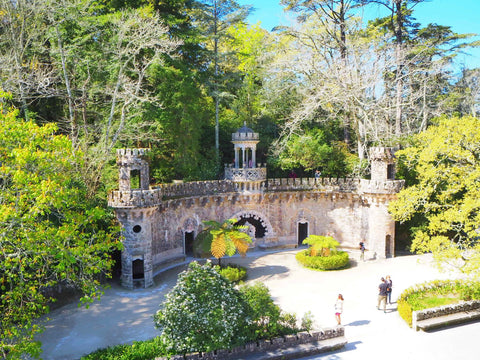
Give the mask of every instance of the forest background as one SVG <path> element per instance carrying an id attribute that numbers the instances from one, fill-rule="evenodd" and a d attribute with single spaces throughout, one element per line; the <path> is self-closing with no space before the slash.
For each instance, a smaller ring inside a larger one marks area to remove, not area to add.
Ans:
<path id="1" fill-rule="evenodd" d="M 106 207 L 107 193 L 118 185 L 115 148 L 150 148 L 149 159 L 153 183 L 169 182 L 174 179 L 193 180 L 222 179 L 224 164 L 231 164 L 234 156 L 230 135 L 245 123 L 261 135 L 256 154 L 259 163 L 268 163 L 268 177 L 284 177 L 293 168 L 299 176 L 311 176 L 317 168 L 326 176 L 368 176 L 368 147 L 377 145 L 407 147 L 415 136 L 436 123 L 438 117 L 478 116 L 480 95 L 479 68 L 452 68 L 455 58 L 479 44 L 474 34 L 457 34 L 446 24 L 421 24 L 415 20 L 415 8 L 436 3 L 420 0 L 283 0 L 279 2 L 295 22 L 268 30 L 246 21 L 253 7 L 229 0 L 0 0 L 0 77 L 1 85 L 0 187 L 0 243 L 1 353 L 4 357 L 27 352 L 34 354 L 39 348 L 32 340 L 39 329 L 32 320 L 48 311 L 49 289 L 67 285 L 83 290 L 85 303 L 99 296 L 98 286 L 113 264 L 108 254 L 120 246 L 112 211 Z M 359 17 L 361 6 L 377 7 L 386 15 L 366 21 Z M 408 169 L 400 169 L 399 176 L 414 181 Z"/>

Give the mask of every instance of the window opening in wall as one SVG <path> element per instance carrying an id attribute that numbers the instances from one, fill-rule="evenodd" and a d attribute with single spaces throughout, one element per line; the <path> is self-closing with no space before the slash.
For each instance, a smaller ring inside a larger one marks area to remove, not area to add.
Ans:
<path id="1" fill-rule="evenodd" d="M 132 230 L 133 230 L 134 233 L 139 233 L 141 230 L 142 229 L 140 225 L 135 225 Z"/>
<path id="2" fill-rule="evenodd" d="M 394 164 L 388 164 L 387 167 L 387 179 L 390 180 L 394 180 L 395 178 L 395 171 Z"/>
<path id="3" fill-rule="evenodd" d="M 299 222 L 298 225 L 298 246 L 302 245 L 303 240 L 307 238 L 308 236 L 308 222 L 302 223 Z"/>
<path id="4" fill-rule="evenodd" d="M 130 175 L 130 188 L 133 189 L 140 189 L 141 180 L 140 177 L 140 170 L 131 170 Z"/>
<path id="5" fill-rule="evenodd" d="M 185 232 L 185 248 L 184 246 L 186 256 L 194 256 L 193 246 L 194 242 L 194 232 L 192 231 L 190 232 Z"/>
<path id="6" fill-rule="evenodd" d="M 132 261 L 132 275 L 134 280 L 137 279 L 144 279 L 144 260 L 142 259 L 137 259 Z"/>

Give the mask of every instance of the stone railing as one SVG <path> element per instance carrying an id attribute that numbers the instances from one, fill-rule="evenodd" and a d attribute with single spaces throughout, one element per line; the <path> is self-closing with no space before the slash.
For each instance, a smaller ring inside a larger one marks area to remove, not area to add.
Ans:
<path id="1" fill-rule="evenodd" d="M 163 196 L 161 189 L 155 189 L 151 190 L 141 190 L 119 191 L 113 191 L 109 194 L 108 199 L 108 204 L 110 207 L 119 208 L 142 207 L 146 207 L 153 206 L 160 204 L 162 200 Z"/>
<path id="2" fill-rule="evenodd" d="M 227 168 L 225 169 L 245 171 L 234 180 L 201 181 L 169 184 L 162 184 L 152 187 L 148 190 L 113 191 L 109 194 L 108 201 L 109 206 L 121 208 L 128 207 L 144 207 L 158 205 L 163 200 L 188 197 L 207 196 L 229 193 L 241 192 L 246 190 L 275 192 L 288 191 L 311 191 L 334 192 L 349 192 L 391 194 L 396 193 L 404 187 L 404 180 L 374 181 L 370 180 L 346 178 L 283 178 L 269 179 L 257 186 L 252 180 L 265 181 L 266 173 L 266 168 L 253 168 L 243 169 Z M 250 179 L 240 179 L 241 175 Z"/>
<path id="3" fill-rule="evenodd" d="M 214 180 L 212 181 L 198 181 L 173 184 L 161 184 L 153 188 L 161 189 L 164 199 L 169 199 L 187 197 L 216 195 L 225 193 L 236 192 L 235 186 L 230 180 Z"/>
<path id="4" fill-rule="evenodd" d="M 276 178 L 274 179 L 268 179 L 266 185 L 267 191 L 303 191 L 307 190 L 330 191 L 335 191 L 352 192 L 357 190 L 359 185 L 359 179 L 347 178 Z"/>
<path id="5" fill-rule="evenodd" d="M 422 310 L 414 311 L 412 313 L 412 328 L 417 331 L 419 329 L 427 330 L 431 329 L 480 319 L 480 300 L 472 300 L 474 301 L 469 301 Z"/>
<path id="6" fill-rule="evenodd" d="M 237 133 L 232 133 L 232 141 L 246 141 L 244 140 L 250 141 L 255 140 L 259 140 L 259 133 L 254 133 L 248 132 L 250 133 L 240 132 L 235 132 Z"/>
<path id="7" fill-rule="evenodd" d="M 361 179 L 360 184 L 358 191 L 362 193 L 371 193 L 392 194 L 397 193 L 403 188 L 405 184 L 405 180 L 389 180 L 381 181 Z"/>
<path id="8" fill-rule="evenodd" d="M 267 171 L 266 167 L 252 168 L 243 168 L 225 167 L 225 178 L 229 180 L 236 181 L 262 181 L 266 179 Z"/>
<path id="9" fill-rule="evenodd" d="M 204 353 L 194 353 L 183 355 L 175 355 L 168 358 L 164 357 L 154 359 L 157 360 L 220 360 L 235 360 L 248 357 L 253 359 L 252 355 L 268 352 L 272 352 L 278 349 L 286 348 L 324 341 L 326 340 L 338 338 L 337 346 L 333 345 L 328 349 L 323 351 L 333 350 L 344 347 L 346 343 L 344 336 L 344 327 L 338 327 L 336 328 L 329 328 L 322 331 L 306 332 L 301 332 L 294 335 L 287 335 L 269 340 L 261 340 L 257 342 L 248 343 L 245 345 L 228 350 L 220 350 Z M 315 351 L 310 351 L 310 354 L 303 354 L 303 356 L 311 355 L 315 354 Z M 267 357 L 274 359 L 274 355 Z M 299 352 L 303 351 L 300 347 Z M 286 358 L 283 356 L 278 358 Z"/>

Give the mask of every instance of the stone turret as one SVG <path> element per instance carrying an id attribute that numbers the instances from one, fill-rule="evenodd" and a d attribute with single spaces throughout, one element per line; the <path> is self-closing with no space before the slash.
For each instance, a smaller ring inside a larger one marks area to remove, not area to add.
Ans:
<path id="1" fill-rule="evenodd" d="M 370 150 L 371 177 L 372 180 L 380 181 L 391 180 L 395 180 L 395 159 L 394 152 L 393 148 L 383 147 L 372 147 Z"/>
<path id="2" fill-rule="evenodd" d="M 149 190 L 149 166 L 147 161 L 143 159 L 143 158 L 150 149 L 117 149 L 117 164 L 119 167 L 119 191 L 129 191 L 134 189 Z"/>
<path id="3" fill-rule="evenodd" d="M 152 215 L 160 201 L 161 193 L 157 190 L 149 190 L 149 166 L 147 161 L 143 158 L 149 149 L 117 149 L 117 164 L 119 168 L 119 190 L 111 193 L 109 199 L 109 205 L 115 209 L 116 216 L 122 226 L 123 243 L 124 247 L 122 254 L 122 268 L 121 281 L 123 286 L 130 288 L 137 286 L 150 287 L 153 283 L 152 238 Z"/>

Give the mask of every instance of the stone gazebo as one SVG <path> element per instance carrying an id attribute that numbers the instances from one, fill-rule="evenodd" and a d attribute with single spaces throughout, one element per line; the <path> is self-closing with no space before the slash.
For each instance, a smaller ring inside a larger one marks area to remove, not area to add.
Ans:
<path id="1" fill-rule="evenodd" d="M 256 146 L 259 141 L 259 135 L 245 125 L 232 134 L 232 142 L 234 145 L 235 158 L 233 164 L 225 164 L 225 179 L 230 180 L 236 183 L 237 189 L 243 192 L 257 192 L 262 189 L 262 185 L 266 179 L 266 166 L 256 162 Z"/>

